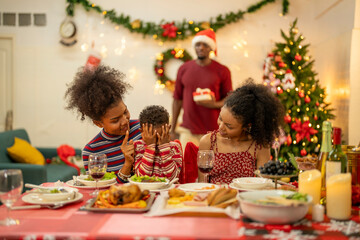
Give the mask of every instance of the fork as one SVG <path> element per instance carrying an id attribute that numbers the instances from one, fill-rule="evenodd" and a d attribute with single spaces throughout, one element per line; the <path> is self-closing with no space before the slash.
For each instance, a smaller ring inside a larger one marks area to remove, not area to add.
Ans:
<path id="1" fill-rule="evenodd" d="M 51 209 L 56 209 L 60 208 L 64 206 L 64 204 L 60 203 L 62 204 L 46 205 L 32 205 L 20 206 L 16 206 L 9 208 L 12 210 L 22 210 L 31 209 L 35 209 L 46 208 L 44 207 Z"/>

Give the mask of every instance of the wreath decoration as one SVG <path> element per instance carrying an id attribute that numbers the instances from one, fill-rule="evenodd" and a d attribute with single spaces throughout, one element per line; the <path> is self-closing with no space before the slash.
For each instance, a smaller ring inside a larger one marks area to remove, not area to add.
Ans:
<path id="1" fill-rule="evenodd" d="M 157 77 L 157 84 L 165 85 L 165 87 L 171 91 L 174 91 L 175 85 L 175 80 L 171 80 L 165 73 L 165 66 L 168 61 L 172 59 L 177 59 L 183 61 L 181 62 L 186 62 L 191 60 L 193 59 L 191 55 L 184 49 L 180 48 L 172 48 L 160 53 L 156 56 L 156 60 L 154 66 L 154 70 Z"/>

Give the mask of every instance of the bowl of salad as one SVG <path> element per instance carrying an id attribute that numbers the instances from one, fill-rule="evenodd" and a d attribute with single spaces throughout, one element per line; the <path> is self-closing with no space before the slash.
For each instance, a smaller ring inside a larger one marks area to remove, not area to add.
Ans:
<path id="1" fill-rule="evenodd" d="M 116 176 L 115 172 L 106 172 L 102 179 L 98 180 L 97 186 L 99 187 L 116 183 Z M 81 175 L 77 177 L 77 181 L 78 181 L 86 186 L 96 187 L 96 183 L 94 179 L 89 175 Z"/>
<path id="2" fill-rule="evenodd" d="M 156 190 L 167 187 L 169 182 L 170 181 L 166 178 L 164 178 L 153 176 L 142 176 L 132 175 L 128 180 L 130 183 L 138 185 L 141 190 Z"/>
<path id="3" fill-rule="evenodd" d="M 292 191 L 278 190 L 261 190 L 263 191 L 243 192 L 239 193 L 240 202 L 240 206 L 242 213 L 250 219 L 268 224 L 287 224 L 296 222 L 304 218 L 308 211 L 309 207 L 312 202 L 312 197 L 306 194 L 302 194 L 297 192 Z"/>

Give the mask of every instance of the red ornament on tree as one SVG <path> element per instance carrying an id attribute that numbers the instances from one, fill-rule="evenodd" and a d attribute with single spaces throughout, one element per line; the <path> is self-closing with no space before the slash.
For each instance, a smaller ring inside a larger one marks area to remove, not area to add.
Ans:
<path id="1" fill-rule="evenodd" d="M 298 95 L 299 95 L 300 98 L 303 98 L 305 96 L 303 91 L 299 91 Z"/>
<path id="2" fill-rule="evenodd" d="M 302 56 L 298 54 L 296 54 L 294 58 L 296 59 L 294 60 L 301 61 L 302 60 Z"/>
<path id="3" fill-rule="evenodd" d="M 278 95 L 283 93 L 283 89 L 281 88 L 277 88 L 277 93 Z"/>
<path id="4" fill-rule="evenodd" d="M 316 102 L 316 106 L 319 106 L 320 105 L 319 102 Z"/>
<path id="5" fill-rule="evenodd" d="M 303 148 L 300 152 L 301 156 L 306 156 L 307 155 L 307 151 L 304 149 Z"/>
<path id="6" fill-rule="evenodd" d="M 310 103 L 311 100 L 309 96 L 306 96 L 304 99 L 305 103 Z"/>
<path id="7" fill-rule="evenodd" d="M 316 114 L 314 117 L 315 122 L 316 121 L 318 120 L 318 116 Z"/>
<path id="8" fill-rule="evenodd" d="M 175 53 L 175 50 L 172 50 L 171 53 L 173 55 L 175 55 L 176 51 Z"/>
<path id="9" fill-rule="evenodd" d="M 282 62 L 282 57 L 280 55 L 276 55 L 275 58 L 275 62 Z"/>
<path id="10" fill-rule="evenodd" d="M 292 140 L 290 133 L 287 137 L 287 143 L 288 147 L 290 144 L 291 146 Z"/>
<path id="11" fill-rule="evenodd" d="M 286 123 L 290 123 L 291 121 L 291 116 L 290 115 L 286 115 L 284 116 L 284 120 Z"/>
<path id="12" fill-rule="evenodd" d="M 285 63 L 281 61 L 281 62 L 278 63 L 278 66 L 281 68 L 285 67 L 287 65 Z"/>

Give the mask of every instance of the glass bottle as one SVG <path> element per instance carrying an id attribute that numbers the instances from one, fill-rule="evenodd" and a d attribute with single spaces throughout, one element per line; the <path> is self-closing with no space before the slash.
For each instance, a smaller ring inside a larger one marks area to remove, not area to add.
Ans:
<path id="1" fill-rule="evenodd" d="M 318 168 L 321 172 L 321 191 L 323 192 L 322 196 L 325 196 L 326 172 L 326 161 L 329 156 L 330 151 L 332 150 L 331 141 L 331 128 L 332 130 L 331 123 L 328 121 L 324 121 L 322 125 L 322 140 L 318 164 Z"/>
<path id="2" fill-rule="evenodd" d="M 346 154 L 342 151 L 341 146 L 341 128 L 334 127 L 333 130 L 333 148 L 329 155 L 328 159 L 326 161 L 326 181 L 332 176 L 336 174 L 345 173 L 347 172 L 347 158 Z"/>

